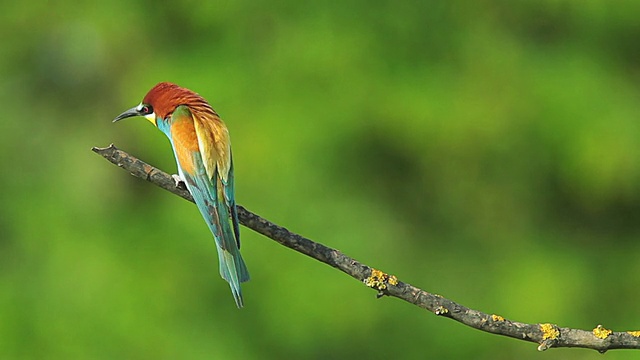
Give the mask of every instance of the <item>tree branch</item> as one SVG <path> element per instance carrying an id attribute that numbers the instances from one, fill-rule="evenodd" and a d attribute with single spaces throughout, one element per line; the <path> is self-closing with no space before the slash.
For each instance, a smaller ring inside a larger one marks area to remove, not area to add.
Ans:
<path id="1" fill-rule="evenodd" d="M 315 242 L 292 232 L 261 217 L 238 205 L 238 212 L 241 224 L 281 244 L 340 270 L 377 291 L 379 297 L 386 295 L 396 297 L 441 316 L 447 317 L 478 330 L 506 336 L 539 344 L 538 350 L 543 351 L 553 347 L 577 347 L 593 349 L 603 353 L 611 349 L 640 349 L 640 331 L 613 332 L 599 325 L 591 331 L 560 327 L 553 324 L 529 324 L 509 320 L 495 314 L 491 315 L 465 307 L 453 301 L 400 281 L 394 276 L 387 274 L 361 263 L 337 250 Z M 125 169 L 135 176 L 146 180 L 166 190 L 193 202 L 192 198 L 188 191 L 181 187 L 176 187 L 173 179 L 170 175 L 118 149 L 113 144 L 105 148 L 92 147 L 92 150 L 114 164 Z"/>

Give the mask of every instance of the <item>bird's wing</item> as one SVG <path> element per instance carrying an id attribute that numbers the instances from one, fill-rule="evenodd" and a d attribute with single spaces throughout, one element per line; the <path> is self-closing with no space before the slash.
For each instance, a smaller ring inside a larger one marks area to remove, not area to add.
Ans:
<path id="1" fill-rule="evenodd" d="M 215 184 L 217 188 L 219 198 L 224 200 L 223 203 L 231 217 L 235 237 L 238 247 L 240 247 L 239 223 L 235 201 L 234 182 L 234 174 L 230 143 L 230 139 L 227 127 L 215 113 L 202 112 L 193 115 L 195 130 L 197 135 L 200 152 L 208 176 L 214 182 L 217 174 L 218 180 Z"/>
<path id="2" fill-rule="evenodd" d="M 214 167 L 213 180 L 207 169 L 207 161 L 201 156 L 200 143 L 191 111 L 184 104 L 176 108 L 171 116 L 171 140 L 180 172 L 199 209 L 210 228 L 219 246 L 227 249 L 224 233 L 224 226 L 220 222 L 217 185 L 215 179 L 217 175 Z"/>

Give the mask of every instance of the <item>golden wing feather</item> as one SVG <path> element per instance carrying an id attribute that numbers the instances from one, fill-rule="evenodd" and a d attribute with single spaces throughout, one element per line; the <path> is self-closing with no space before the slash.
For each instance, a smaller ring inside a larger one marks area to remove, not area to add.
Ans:
<path id="1" fill-rule="evenodd" d="M 199 113 L 201 114 L 193 114 L 194 122 L 200 153 L 204 163 L 207 174 L 212 180 L 217 166 L 219 178 L 224 182 L 228 181 L 227 180 L 231 162 L 230 139 L 227 127 L 217 115 Z"/>

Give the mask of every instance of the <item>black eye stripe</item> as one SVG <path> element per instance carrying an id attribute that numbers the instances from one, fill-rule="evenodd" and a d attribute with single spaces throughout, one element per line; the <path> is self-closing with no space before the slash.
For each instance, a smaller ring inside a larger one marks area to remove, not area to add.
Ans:
<path id="1" fill-rule="evenodd" d="M 142 113 L 140 114 L 147 115 L 153 113 L 153 110 L 151 106 L 149 105 L 143 105 L 143 106 L 140 111 Z"/>

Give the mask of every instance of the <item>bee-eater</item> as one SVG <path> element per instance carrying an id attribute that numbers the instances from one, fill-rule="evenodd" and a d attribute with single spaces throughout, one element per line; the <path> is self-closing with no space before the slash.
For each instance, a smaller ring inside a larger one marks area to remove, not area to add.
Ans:
<path id="1" fill-rule="evenodd" d="M 163 132 L 170 140 L 176 161 L 179 175 L 178 181 L 184 182 L 214 237 L 219 257 L 220 274 L 230 285 L 237 307 L 243 307 L 243 300 L 240 283 L 250 280 L 248 271 L 239 251 L 240 239 L 238 216 L 234 196 L 234 174 L 229 133 L 226 126 L 207 101 L 195 92 L 168 82 L 161 82 L 150 90 L 139 105 L 124 112 L 115 118 L 114 122 L 133 116 L 143 116 Z"/>

